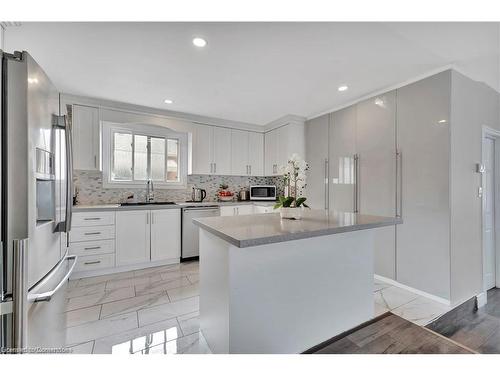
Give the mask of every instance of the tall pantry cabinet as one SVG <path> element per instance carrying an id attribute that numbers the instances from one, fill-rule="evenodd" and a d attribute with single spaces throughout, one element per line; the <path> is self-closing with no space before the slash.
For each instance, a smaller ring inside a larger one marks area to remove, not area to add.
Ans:
<path id="1" fill-rule="evenodd" d="M 450 298 L 450 237 L 449 199 L 450 129 L 451 71 L 446 71 L 393 91 L 385 93 L 332 113 L 308 121 L 306 125 L 306 159 L 310 166 L 307 195 L 313 208 L 327 208 L 334 210 L 386 216 L 402 216 L 403 224 L 375 230 L 375 273 L 412 287 L 446 299 Z M 328 136 L 328 148 L 322 138 Z M 326 187 L 328 194 L 323 193 Z"/>

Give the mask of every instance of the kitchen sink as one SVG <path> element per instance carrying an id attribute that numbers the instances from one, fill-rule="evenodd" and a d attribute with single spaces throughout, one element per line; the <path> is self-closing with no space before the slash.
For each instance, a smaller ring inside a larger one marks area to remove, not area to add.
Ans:
<path id="1" fill-rule="evenodd" d="M 173 202 L 160 202 L 154 201 L 156 202 L 129 202 L 121 203 L 120 206 L 137 206 L 156 205 L 174 205 L 177 203 Z"/>

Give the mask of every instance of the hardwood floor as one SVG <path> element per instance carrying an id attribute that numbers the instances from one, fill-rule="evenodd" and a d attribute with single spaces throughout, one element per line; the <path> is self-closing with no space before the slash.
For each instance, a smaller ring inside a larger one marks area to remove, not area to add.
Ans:
<path id="1" fill-rule="evenodd" d="M 487 296 L 488 303 L 476 311 L 474 298 L 470 300 L 451 311 L 445 314 L 435 321 L 429 324 L 427 328 L 439 333 L 480 353 L 500 354 L 500 289 L 495 288 L 488 291 Z"/>
<path id="2" fill-rule="evenodd" d="M 473 352 L 442 337 L 426 329 L 390 313 L 387 313 L 377 320 L 373 321 L 369 324 L 339 336 L 337 339 L 320 348 L 317 347 L 307 353 L 316 354 L 469 354 Z"/>

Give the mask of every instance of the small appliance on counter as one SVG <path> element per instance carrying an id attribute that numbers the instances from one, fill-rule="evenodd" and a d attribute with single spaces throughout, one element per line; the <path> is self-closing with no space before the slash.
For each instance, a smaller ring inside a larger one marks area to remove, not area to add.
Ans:
<path id="1" fill-rule="evenodd" d="M 227 202 L 235 200 L 234 199 L 234 193 L 228 190 L 228 185 L 224 184 L 220 184 L 220 189 L 217 195 L 218 195 L 218 200 L 223 202 Z"/>
<path id="2" fill-rule="evenodd" d="M 194 202 L 201 202 L 205 199 L 206 195 L 206 190 L 199 188 L 193 187 L 192 192 L 192 197 L 191 201 Z"/>
<path id="3" fill-rule="evenodd" d="M 254 186 L 250 186 L 250 195 L 249 199 L 252 200 L 257 201 L 261 200 L 262 201 L 275 201 L 276 199 L 276 185 L 252 185 Z"/>
<path id="4" fill-rule="evenodd" d="M 238 197 L 240 201 L 248 201 L 250 198 L 250 193 L 248 189 L 242 189 L 239 193 L 239 197 Z"/>

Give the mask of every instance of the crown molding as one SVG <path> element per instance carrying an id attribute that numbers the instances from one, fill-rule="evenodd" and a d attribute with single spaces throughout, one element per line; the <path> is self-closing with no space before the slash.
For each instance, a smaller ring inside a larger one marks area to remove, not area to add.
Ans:
<path id="1" fill-rule="evenodd" d="M 116 101 L 105 99 L 95 98 L 65 93 L 61 93 L 62 100 L 67 103 L 78 104 L 98 107 L 102 109 L 113 110 L 137 114 L 145 115 L 191 122 L 204 125 L 208 125 L 238 129 L 252 131 L 261 133 L 265 131 L 263 126 L 239 121 L 235 121 L 194 114 L 190 113 L 166 110 Z"/>
<path id="2" fill-rule="evenodd" d="M 290 114 L 281 117 L 269 123 L 264 126 L 264 132 L 268 132 L 274 129 L 290 124 L 304 124 L 307 119 L 304 117 L 296 115 Z"/>

